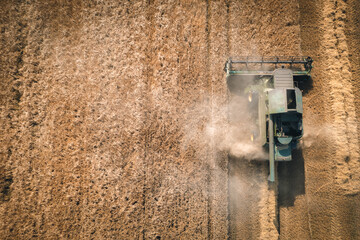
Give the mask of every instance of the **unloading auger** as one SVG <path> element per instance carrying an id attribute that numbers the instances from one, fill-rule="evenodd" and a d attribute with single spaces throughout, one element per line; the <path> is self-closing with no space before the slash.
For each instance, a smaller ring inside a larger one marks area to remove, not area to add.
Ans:
<path id="1" fill-rule="evenodd" d="M 247 95 L 250 102 L 257 102 L 257 108 L 256 121 L 258 129 L 251 135 L 251 140 L 255 139 L 268 149 L 269 155 L 269 164 L 270 172 L 268 180 L 271 182 L 275 182 L 275 161 L 288 161 L 292 160 L 291 152 L 297 145 L 304 132 L 303 128 L 302 117 L 303 110 L 302 101 L 302 93 L 295 83 L 309 79 L 313 61 L 311 57 L 242 57 L 235 59 L 229 58 L 225 65 L 226 78 L 228 86 L 231 92 L 241 95 Z"/>

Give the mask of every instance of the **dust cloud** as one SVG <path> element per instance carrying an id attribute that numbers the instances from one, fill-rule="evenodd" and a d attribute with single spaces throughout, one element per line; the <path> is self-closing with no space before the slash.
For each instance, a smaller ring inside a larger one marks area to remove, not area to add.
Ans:
<path id="1" fill-rule="evenodd" d="M 335 127 L 331 124 L 320 125 L 311 123 L 307 121 L 306 122 L 306 118 L 303 123 L 304 127 L 304 134 L 302 138 L 300 140 L 300 144 L 297 146 L 300 148 L 308 148 L 312 146 L 320 140 L 323 140 L 334 141 L 336 137 L 335 131 Z"/>
<path id="2" fill-rule="evenodd" d="M 201 103 L 199 103 L 192 107 L 187 109 L 187 120 L 184 129 L 185 134 L 182 145 L 186 150 L 191 142 L 197 142 L 197 145 L 205 144 L 208 150 L 214 148 L 218 151 L 224 151 L 229 153 L 232 157 L 249 160 L 268 160 L 268 154 L 256 137 L 257 128 L 256 105 L 250 105 L 247 96 L 232 96 L 226 104 L 222 103 L 218 103 L 216 98 L 211 101 L 207 99 Z M 300 140 L 297 148 L 308 148 L 320 140 L 333 140 L 336 138 L 335 127 L 331 124 L 322 125 L 320 126 L 304 118 L 304 135 Z M 252 139 L 251 135 L 256 136 Z"/>
<path id="3" fill-rule="evenodd" d="M 226 151 L 232 156 L 237 158 L 249 160 L 263 160 L 267 159 L 267 153 L 266 153 L 257 139 L 252 139 L 252 134 L 256 135 L 256 119 L 253 113 L 255 109 L 249 105 L 248 99 L 242 96 L 236 96 L 231 98 L 227 104 L 219 104 L 216 99 L 211 101 L 207 100 L 191 109 L 187 110 L 192 113 L 185 126 L 185 134 L 183 147 L 187 148 L 189 142 L 195 141 L 199 141 L 205 144 L 211 149 L 215 148 L 218 151 Z"/>

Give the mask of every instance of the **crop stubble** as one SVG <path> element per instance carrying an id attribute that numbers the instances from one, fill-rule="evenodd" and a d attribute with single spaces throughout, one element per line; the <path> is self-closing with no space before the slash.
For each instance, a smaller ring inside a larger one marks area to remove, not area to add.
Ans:
<path id="1" fill-rule="evenodd" d="M 73 238 L 200 239 L 278 238 L 273 222 L 275 217 L 274 194 L 267 186 L 267 163 L 244 162 L 227 156 L 227 152 L 217 152 L 213 141 L 208 145 L 201 141 L 200 133 L 194 133 L 194 138 L 183 144 L 189 129 L 184 127 L 195 118 L 204 126 L 218 114 L 217 108 L 226 104 L 229 98 L 222 68 L 227 57 L 239 55 L 311 55 L 315 60 L 312 86 L 304 97 L 305 121 L 317 126 L 335 122 L 339 138 L 334 142 L 322 139 L 296 155 L 303 165 L 279 167 L 303 176 L 298 178 L 305 190 L 291 199 L 285 195 L 286 206 L 280 205 L 280 239 L 300 239 L 334 237 L 359 237 L 359 170 L 359 82 L 359 4 L 355 1 L 270 1 L 216 1 L 170 2 L 166 1 L 104 2 L 76 2 L 4 1 L 1 10 L 1 128 L 3 133 L 1 137 L 1 235 L 7 238 Z M 194 111 L 200 103 L 206 107 L 199 112 Z M 284 174 L 280 180 L 287 180 L 292 174 Z M 227 116 L 222 116 L 221 121 L 227 122 Z"/>

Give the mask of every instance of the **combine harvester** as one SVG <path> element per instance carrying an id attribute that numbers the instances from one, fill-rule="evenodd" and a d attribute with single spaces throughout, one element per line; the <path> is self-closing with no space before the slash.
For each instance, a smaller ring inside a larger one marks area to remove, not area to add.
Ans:
<path id="1" fill-rule="evenodd" d="M 229 89 L 234 94 L 247 96 L 249 100 L 249 104 L 255 106 L 255 116 L 257 128 L 250 139 L 257 142 L 269 151 L 269 166 L 270 172 L 268 180 L 271 182 L 275 182 L 275 161 L 288 161 L 292 160 L 291 152 L 297 145 L 299 140 L 303 135 L 303 131 L 302 115 L 303 111 L 302 100 L 302 92 L 297 86 L 309 78 L 313 60 L 311 57 L 246 57 L 242 58 L 234 59 L 229 58 L 225 65 L 226 78 Z"/>

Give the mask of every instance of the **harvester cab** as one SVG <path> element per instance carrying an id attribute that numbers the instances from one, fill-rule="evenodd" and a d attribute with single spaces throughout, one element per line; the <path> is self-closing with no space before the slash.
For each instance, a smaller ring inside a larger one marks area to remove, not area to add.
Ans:
<path id="1" fill-rule="evenodd" d="M 234 60 L 229 58 L 225 65 L 226 78 L 229 90 L 234 94 L 247 96 L 249 102 L 256 102 L 256 107 L 257 111 L 256 118 L 257 132 L 251 136 L 251 141 L 255 138 L 263 147 L 268 149 L 269 155 L 269 166 L 270 172 L 268 181 L 275 182 L 275 161 L 288 161 L 292 160 L 291 152 L 297 145 L 299 140 L 303 135 L 303 131 L 302 115 L 303 111 L 302 100 L 302 92 L 297 86 L 300 81 L 306 81 L 310 76 L 313 60 L 309 57 L 263 57 L 259 58 L 253 57 L 244 57 Z"/>

